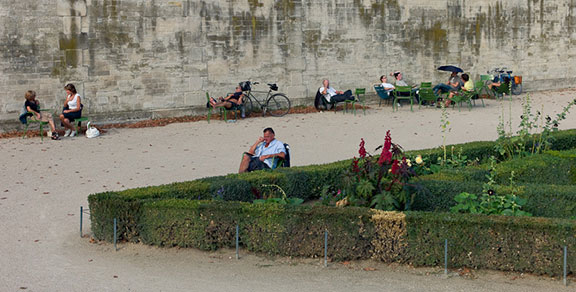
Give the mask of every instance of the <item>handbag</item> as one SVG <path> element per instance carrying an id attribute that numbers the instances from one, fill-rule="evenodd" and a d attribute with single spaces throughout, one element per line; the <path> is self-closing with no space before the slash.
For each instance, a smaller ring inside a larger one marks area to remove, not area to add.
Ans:
<path id="1" fill-rule="evenodd" d="M 92 126 L 90 122 L 87 123 L 86 137 L 89 138 L 94 138 L 99 136 L 100 134 L 99 130 L 96 127 Z"/>

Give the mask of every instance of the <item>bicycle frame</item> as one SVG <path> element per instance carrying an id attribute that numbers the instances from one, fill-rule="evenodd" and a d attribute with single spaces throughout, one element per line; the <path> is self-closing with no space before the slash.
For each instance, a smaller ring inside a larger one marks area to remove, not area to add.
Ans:
<path id="1" fill-rule="evenodd" d="M 248 115 L 252 111 L 253 107 L 253 102 L 257 102 L 258 106 L 262 111 L 262 115 L 265 116 L 268 111 L 272 116 L 282 116 L 288 113 L 290 109 L 290 101 L 285 94 L 280 92 L 274 93 L 272 92 L 278 90 L 278 86 L 275 84 L 267 84 L 270 90 L 266 91 L 253 91 L 250 85 L 251 84 L 257 85 L 260 82 L 255 82 L 251 83 L 248 81 L 241 83 L 245 85 L 244 90 L 244 95 L 246 100 L 244 108 Z M 262 100 L 257 98 L 254 93 L 266 93 L 266 97 Z"/>
<path id="2" fill-rule="evenodd" d="M 522 80 L 521 76 L 512 76 L 513 71 L 507 71 L 505 66 L 501 68 L 494 68 L 493 70 L 486 72 L 490 75 L 493 82 L 504 82 L 508 81 L 510 85 L 510 93 L 515 94 L 520 94 L 522 90 Z"/>
<path id="3" fill-rule="evenodd" d="M 250 90 L 246 93 L 243 93 L 247 96 L 252 100 L 257 102 L 261 110 L 262 109 L 264 113 L 265 111 L 266 105 L 266 101 L 271 95 L 272 90 L 267 91 L 269 92 L 263 91 L 256 91 Z M 262 101 L 257 98 L 256 97 L 253 93 L 253 92 L 260 93 L 267 93 L 266 98 L 265 97 Z"/>

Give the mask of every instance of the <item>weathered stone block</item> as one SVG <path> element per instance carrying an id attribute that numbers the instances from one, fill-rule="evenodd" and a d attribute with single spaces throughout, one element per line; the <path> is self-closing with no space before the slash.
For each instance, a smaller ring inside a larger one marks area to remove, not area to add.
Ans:
<path id="1" fill-rule="evenodd" d="M 56 11 L 58 16 L 86 16 L 87 9 L 86 0 L 56 0 Z"/>

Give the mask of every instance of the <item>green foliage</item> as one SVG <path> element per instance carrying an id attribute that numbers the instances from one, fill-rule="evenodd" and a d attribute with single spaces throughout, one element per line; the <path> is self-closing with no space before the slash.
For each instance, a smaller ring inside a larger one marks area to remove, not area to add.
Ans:
<path id="1" fill-rule="evenodd" d="M 458 204 L 452 207 L 450 210 L 456 213 L 467 213 L 493 215 L 524 216 L 531 216 L 531 214 L 522 210 L 522 206 L 526 204 L 526 200 L 517 196 L 519 190 L 514 180 L 514 171 L 511 172 L 509 190 L 512 192 L 502 195 L 497 195 L 495 190 L 494 170 L 496 162 L 495 158 L 491 158 L 491 166 L 490 171 L 486 176 L 488 181 L 483 184 L 483 193 L 479 196 L 465 192 L 458 194 L 454 199 Z"/>
<path id="2" fill-rule="evenodd" d="M 376 150 L 383 149 L 377 160 L 369 154 L 364 147 L 365 142 L 362 138 L 359 149 L 359 159 L 354 158 L 351 167 L 345 172 L 344 179 L 344 193 L 346 196 L 342 202 L 346 202 L 342 206 L 349 204 L 353 206 L 362 206 L 371 207 L 384 210 L 409 210 L 413 202 L 414 194 L 418 186 L 410 180 L 417 175 L 412 168 L 411 161 L 404 156 L 401 146 L 393 143 L 391 138 L 390 131 L 387 131 L 384 144 L 376 148 Z"/>
<path id="3" fill-rule="evenodd" d="M 418 266 L 427 265 L 440 265 L 444 263 L 444 240 L 448 238 L 450 267 L 456 268 L 461 267 L 482 268 L 553 275 L 560 275 L 562 271 L 562 246 L 576 247 L 576 226 L 575 221 L 543 218 L 503 216 L 493 216 L 466 214 L 445 213 L 409 212 L 406 215 L 407 226 L 407 240 L 408 246 L 404 255 L 404 260 Z M 569 267 L 576 265 L 576 257 L 569 258 Z"/>
<path id="4" fill-rule="evenodd" d="M 576 184 L 575 176 L 576 170 L 576 156 L 572 156 L 568 154 L 562 154 L 556 150 L 555 152 L 544 152 L 543 154 L 533 155 L 526 157 L 515 158 L 498 164 L 495 169 L 495 181 L 500 184 L 506 183 L 509 179 L 512 172 L 514 172 L 516 181 L 522 183 L 536 183 L 551 184 L 552 182 L 559 185 Z"/>
<path id="5" fill-rule="evenodd" d="M 406 262 L 418 265 L 437 265 L 443 262 L 443 242 L 446 237 L 450 245 L 450 267 L 462 266 L 557 275 L 561 273 L 561 246 L 576 247 L 576 225 L 573 221 L 541 218 L 523 218 L 496 216 L 418 212 L 397 213 L 377 211 L 365 208 L 346 208 L 253 204 L 238 202 L 172 200 L 145 203 L 142 207 L 141 238 L 144 243 L 162 246 L 194 247 L 207 250 L 234 246 L 236 224 L 240 229 L 240 245 L 250 251 L 273 255 L 319 257 L 323 255 L 324 231 L 328 231 L 329 257 L 334 260 L 365 259 L 373 258 L 388 262 Z M 570 258 L 569 267 L 576 267 L 576 258 Z"/>
<path id="6" fill-rule="evenodd" d="M 446 139 L 447 135 L 451 130 L 448 111 L 447 110 L 443 101 L 440 102 L 440 103 L 442 107 L 441 122 L 442 136 L 442 145 L 443 155 L 439 160 L 439 161 L 441 165 L 445 165 L 447 158 L 447 154 Z"/>
<path id="7" fill-rule="evenodd" d="M 328 231 L 330 244 L 329 257 L 336 260 L 345 259 L 366 259 L 370 257 L 371 243 L 374 232 L 370 219 L 373 211 L 363 208 L 346 208 L 294 206 L 271 204 L 253 204 L 237 202 L 194 201 L 182 200 L 167 200 L 144 204 L 141 228 L 141 238 L 144 243 L 162 246 L 194 247 L 206 250 L 213 250 L 224 247 L 234 247 L 236 224 L 240 229 L 240 245 L 251 251 L 277 255 L 317 257 L 323 255 L 324 232 Z"/>
<path id="8" fill-rule="evenodd" d="M 270 204 L 293 205 L 298 205 L 303 204 L 304 200 L 300 198 L 288 198 L 286 194 L 282 188 L 277 185 L 270 184 L 272 185 L 263 185 L 263 187 L 268 187 L 271 191 L 270 193 L 266 193 L 261 196 L 265 199 L 260 199 L 252 201 L 255 204 Z M 278 191 L 281 194 L 278 198 Z"/>
<path id="9" fill-rule="evenodd" d="M 549 152 L 499 163 L 484 184 L 489 173 L 487 164 L 470 166 L 469 158 L 477 158 L 474 163 L 485 163 L 494 154 L 499 161 L 505 158 L 494 152 L 495 142 L 476 142 L 449 146 L 444 165 L 432 171 L 430 162 L 444 158 L 444 148 L 405 152 L 406 157 L 421 156 L 425 163 L 421 170 L 421 190 L 406 190 L 404 183 L 378 190 L 376 182 L 379 173 L 376 168 L 356 183 L 353 190 L 345 188 L 347 182 L 342 178 L 352 159 L 324 165 L 315 165 L 206 178 L 188 182 L 89 195 L 93 236 L 99 239 L 112 240 L 112 218 L 118 218 L 120 240 L 141 241 L 162 246 L 188 246 L 211 250 L 233 245 L 236 223 L 241 225 L 241 245 L 252 251 L 295 256 L 320 256 L 324 229 L 329 229 L 329 241 L 336 244 L 330 255 L 334 259 L 377 258 L 387 261 L 403 261 L 418 264 L 436 264 L 442 261 L 442 250 L 434 244 L 448 237 L 455 245 L 451 265 L 556 274 L 556 247 L 563 245 L 574 245 L 574 221 L 539 218 L 520 218 L 466 214 L 408 213 L 406 222 L 395 217 L 376 221 L 369 218 L 377 211 L 361 208 L 344 208 L 292 206 L 289 200 L 322 198 L 320 203 L 330 205 L 355 193 L 353 204 L 360 201 L 381 209 L 407 209 L 427 211 L 446 211 L 460 203 L 471 202 L 472 194 L 455 200 L 460 193 L 485 194 L 489 189 L 504 197 L 490 196 L 481 201 L 483 195 L 476 195 L 477 205 L 468 205 L 469 210 L 485 207 L 487 213 L 507 213 L 521 210 L 540 216 L 576 219 L 575 150 L 559 151 L 576 148 L 576 130 L 558 131 L 551 130 L 547 139 Z M 252 201 L 257 198 L 271 201 L 258 204 L 225 201 Z M 382 178 L 383 185 L 387 187 L 391 180 Z M 412 169 L 418 173 L 419 164 L 413 164 Z"/>
<path id="10" fill-rule="evenodd" d="M 531 214 L 521 210 L 522 206 L 526 204 L 526 199 L 523 199 L 515 195 L 505 194 L 507 195 L 490 195 L 486 193 L 483 193 L 479 196 L 465 192 L 461 192 L 454 199 L 458 204 L 452 207 L 450 210 L 455 213 L 466 213 L 477 214 L 496 215 L 519 216 L 531 216 Z"/>
<path id="11" fill-rule="evenodd" d="M 532 110 L 530 95 L 525 95 L 522 102 L 523 108 L 523 112 L 519 126 L 519 130 L 513 136 L 511 122 L 511 111 L 508 125 L 510 129 L 507 133 L 505 129 L 504 119 L 502 114 L 497 130 L 499 137 L 494 148 L 499 155 L 506 159 L 518 158 L 541 153 L 547 150 L 553 149 L 554 137 L 552 133 L 558 131 L 559 123 L 565 119 L 570 110 L 576 103 L 576 99 L 572 101 L 553 119 L 549 116 L 544 117 L 543 112 L 537 111 L 535 115 Z"/>

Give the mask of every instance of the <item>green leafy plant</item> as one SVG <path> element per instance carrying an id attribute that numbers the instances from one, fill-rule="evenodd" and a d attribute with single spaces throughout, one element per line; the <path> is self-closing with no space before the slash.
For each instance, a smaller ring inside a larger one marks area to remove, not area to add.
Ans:
<path id="1" fill-rule="evenodd" d="M 384 210 L 409 210 L 415 197 L 415 193 L 418 189 L 418 185 L 410 182 L 410 180 L 417 175 L 412 167 L 411 161 L 404 156 L 401 146 L 393 143 L 390 135 L 390 131 L 387 131 L 384 144 L 376 148 L 376 150 L 383 149 L 377 160 L 376 157 L 372 157 L 365 149 L 365 141 L 361 139 L 359 151 L 359 158 L 353 158 L 352 167 L 346 171 L 344 179 L 345 187 L 343 191 L 344 197 L 336 203 L 337 206 L 351 205 L 371 207 Z"/>
<path id="2" fill-rule="evenodd" d="M 304 200 L 300 198 L 288 198 L 284 190 L 280 186 L 273 184 L 265 184 L 261 186 L 266 189 L 267 187 L 269 192 L 263 193 L 263 199 L 258 199 L 253 201 L 254 204 L 270 204 L 291 205 L 298 205 L 303 204 Z M 274 196 L 276 192 L 280 192 L 281 196 L 279 198 Z"/>
<path id="3" fill-rule="evenodd" d="M 522 210 L 522 206 L 528 202 L 525 199 L 518 197 L 519 188 L 514 181 L 514 172 L 512 172 L 510 177 L 509 194 L 497 195 L 494 190 L 495 188 L 494 169 L 496 162 L 495 158 L 491 156 L 491 171 L 486 175 L 487 181 L 483 186 L 483 192 L 479 197 L 478 195 L 465 192 L 456 195 L 454 199 L 458 204 L 452 207 L 450 211 L 457 213 L 465 213 L 494 215 L 523 216 L 532 216 L 532 214 Z"/>
<path id="4" fill-rule="evenodd" d="M 441 117 L 442 141 L 443 157 L 441 164 L 444 165 L 447 159 L 446 140 L 447 135 L 451 130 L 448 111 L 447 110 L 445 106 L 444 102 L 441 102 L 441 110 L 442 108 Z"/>
<path id="5" fill-rule="evenodd" d="M 515 157 L 524 157 L 530 155 L 537 154 L 550 149 L 553 139 L 550 132 L 558 131 L 559 123 L 565 119 L 570 110 L 576 103 L 576 99 L 571 101 L 568 105 L 564 107 L 562 112 L 556 115 L 554 119 L 549 116 L 544 117 L 543 109 L 533 114 L 530 95 L 525 95 L 522 102 L 523 113 L 522 113 L 518 131 L 514 134 L 512 131 L 511 112 L 510 108 L 510 121 L 505 126 L 503 115 L 501 115 L 497 130 L 499 137 L 494 149 L 498 154 L 506 159 L 511 159 Z M 505 131 L 507 125 L 510 131 Z"/>
<path id="6" fill-rule="evenodd" d="M 320 205 L 329 206 L 333 206 L 339 201 L 345 198 L 344 192 L 341 189 L 335 190 L 332 186 L 328 185 L 324 185 L 321 190 L 319 203 Z"/>

